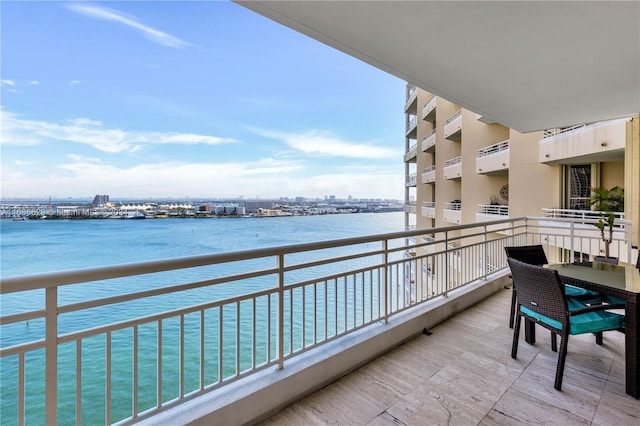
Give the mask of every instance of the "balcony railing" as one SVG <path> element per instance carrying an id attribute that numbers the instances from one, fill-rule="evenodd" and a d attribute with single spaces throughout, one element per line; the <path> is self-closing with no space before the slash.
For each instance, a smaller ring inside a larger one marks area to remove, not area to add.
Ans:
<path id="1" fill-rule="evenodd" d="M 417 116 L 410 116 L 409 120 L 407 122 L 406 126 L 406 130 L 407 134 L 417 127 Z"/>
<path id="2" fill-rule="evenodd" d="M 490 205 L 480 204 L 477 208 L 477 213 L 482 214 L 494 215 L 507 216 L 509 215 L 509 205 Z"/>
<path id="3" fill-rule="evenodd" d="M 453 210 L 460 211 L 461 209 L 461 203 L 456 202 L 453 202 L 449 203 L 444 203 L 443 208 L 443 209 L 448 210 Z"/>
<path id="4" fill-rule="evenodd" d="M 453 166 L 461 163 L 462 159 L 462 157 L 460 156 L 445 161 L 444 166 L 445 167 Z"/>
<path id="5" fill-rule="evenodd" d="M 417 143 L 413 143 L 409 148 L 405 154 L 404 159 L 405 163 L 411 160 L 416 158 L 417 154 Z"/>
<path id="6" fill-rule="evenodd" d="M 505 151 L 509 149 L 509 140 L 505 140 L 503 141 L 484 148 L 478 150 L 478 158 L 486 156 Z"/>
<path id="7" fill-rule="evenodd" d="M 406 176 L 405 185 L 408 186 L 416 186 L 417 182 L 417 173 L 412 173 Z"/>
<path id="8" fill-rule="evenodd" d="M 590 124 L 579 124 L 577 125 L 572 126 L 565 128 L 560 128 L 548 129 L 543 131 L 543 138 L 546 138 L 554 136 L 560 134 L 573 131 L 577 129 L 585 127 L 589 125 Z"/>
<path id="9" fill-rule="evenodd" d="M 447 119 L 446 118 L 445 125 L 448 124 L 449 124 L 456 120 L 458 118 L 462 116 L 462 109 L 459 110 Z"/>
<path id="10" fill-rule="evenodd" d="M 424 106 L 422 111 L 423 119 L 431 122 L 435 120 L 436 95 L 432 95 L 427 101 Z"/>
<path id="11" fill-rule="evenodd" d="M 433 129 L 424 136 L 422 142 L 422 149 L 424 152 L 428 151 L 435 146 L 436 142 L 436 129 Z"/>
<path id="12" fill-rule="evenodd" d="M 16 277 L 2 278 L 0 289 L 4 304 L 0 321 L 3 331 L 13 329 L 13 339 L 2 334 L 2 415 L 7 424 L 44 423 L 133 423 L 254 374 L 269 367 L 286 368 L 287 362 L 325 344 L 371 326 L 384 326 L 392 317 L 481 279 L 506 266 L 504 246 L 538 243 L 566 250 L 547 250 L 560 256 L 552 261 L 573 261 L 577 252 L 584 253 L 585 246 L 598 245 L 599 237 L 580 236 L 575 221 L 562 218 L 516 218 L 470 225 L 430 228 L 426 240 L 424 229 L 288 246 Z M 631 225 L 625 221 L 614 236 L 622 262 L 631 260 Z M 27 298 L 34 307 L 16 312 L 8 302 L 12 297 Z M 130 292 L 116 295 L 109 290 L 118 281 L 126 282 Z M 94 298 L 77 299 L 77 286 L 94 289 Z M 427 279 L 418 274 L 410 286 L 405 278 L 407 271 L 428 271 Z M 113 313 L 108 323 L 95 322 L 104 315 L 91 315 L 99 310 Z M 157 307 L 153 314 L 138 315 L 140 306 Z M 439 250 L 420 250 L 438 244 Z M 416 254 L 404 257 L 406 251 Z"/>

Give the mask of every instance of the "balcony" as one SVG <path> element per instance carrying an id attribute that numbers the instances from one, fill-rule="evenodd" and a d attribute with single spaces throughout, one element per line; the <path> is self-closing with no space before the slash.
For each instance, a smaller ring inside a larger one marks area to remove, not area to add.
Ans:
<path id="1" fill-rule="evenodd" d="M 460 179 L 462 172 L 462 163 L 461 165 L 462 157 L 460 156 L 449 160 L 445 161 L 444 166 L 444 179 Z"/>
<path id="2" fill-rule="evenodd" d="M 417 153 L 417 143 L 413 143 L 409 148 L 405 154 L 404 158 L 404 162 L 414 162 L 416 161 Z"/>
<path id="3" fill-rule="evenodd" d="M 494 174 L 501 174 L 508 173 L 510 161 L 509 139 L 484 148 L 483 148 L 478 151 L 478 155 L 476 159 L 476 173 L 489 175 Z"/>
<path id="4" fill-rule="evenodd" d="M 417 88 L 414 86 L 408 89 L 408 92 L 407 99 L 405 103 L 405 113 L 409 113 L 416 114 L 417 112 Z"/>
<path id="5" fill-rule="evenodd" d="M 436 177 L 436 167 L 434 164 L 423 169 L 422 174 L 422 183 L 426 184 L 429 183 L 435 183 Z"/>
<path id="6" fill-rule="evenodd" d="M 410 200 L 412 201 L 405 201 L 404 209 L 405 213 L 412 214 L 416 214 L 416 201 L 414 200 Z"/>
<path id="7" fill-rule="evenodd" d="M 462 113 L 462 108 L 454 114 L 445 121 L 444 132 L 444 137 L 449 140 L 456 141 L 461 141 Z"/>
<path id="8" fill-rule="evenodd" d="M 450 223 L 457 224 L 461 223 L 461 202 L 452 202 L 450 203 L 445 203 L 443 207 L 443 220 Z"/>
<path id="9" fill-rule="evenodd" d="M 562 129 L 553 129 L 545 131 L 539 143 L 539 162 L 547 164 L 565 164 L 582 162 L 586 163 L 616 161 L 623 161 L 626 141 L 626 124 L 629 119 L 620 119 L 590 124 L 584 124 Z"/>
<path id="10" fill-rule="evenodd" d="M 435 202 L 423 202 L 421 212 L 423 217 L 433 218 L 434 220 L 435 216 Z"/>
<path id="11" fill-rule="evenodd" d="M 558 235 L 556 245 L 559 247 L 578 251 L 586 255 L 597 256 L 604 254 L 604 249 L 601 244 L 594 244 L 594 239 L 600 239 L 600 234 L 595 225 L 601 217 L 599 212 L 588 210 L 581 210 L 546 208 L 541 211 L 544 219 L 540 223 L 553 230 Z M 610 256 L 628 260 L 628 252 L 630 248 L 627 243 L 627 223 L 624 212 L 615 212 L 615 222 L 610 249 Z"/>
<path id="12" fill-rule="evenodd" d="M 408 118 L 406 125 L 406 137 L 415 139 L 417 136 L 417 116 L 413 115 L 409 115 Z"/>
<path id="13" fill-rule="evenodd" d="M 401 406 L 415 399 L 417 410 L 427 410 L 432 420 L 441 415 L 467 422 L 470 411 L 479 416 L 507 416 L 506 424 L 522 413 L 542 418 L 562 416 L 620 416 L 618 421 L 602 417 L 604 424 L 622 424 L 638 407 L 624 392 L 624 346 L 606 334 L 604 347 L 594 346 L 592 336 L 572 337 L 572 345 L 589 345 L 581 357 L 569 357 L 563 393 L 552 391 L 550 340 L 541 338 L 535 346 L 521 345 L 518 361 L 509 357 L 511 330 L 506 327 L 511 293 L 502 289 L 508 283 L 504 245 L 543 243 L 556 262 L 574 261 L 580 248 L 562 251 L 554 249 L 577 224 L 568 219 L 553 218 L 566 224 L 557 228 L 545 218 L 520 218 L 491 222 L 502 229 L 489 233 L 485 223 L 429 229 L 430 238 L 424 239 L 424 229 L 313 243 L 17 277 L 2 278 L 0 294 L 32 298 L 34 307 L 28 311 L 0 313 L 1 326 L 31 327 L 40 333 L 24 333 L 20 342 L 1 348 L 3 390 L 13 397 L 2 409 L 3 423 L 25 424 L 25 406 L 30 410 L 28 423 L 45 424 L 49 418 L 79 425 L 87 415 L 98 413 L 98 423 L 153 424 L 190 423 L 244 424 L 256 422 L 279 408 L 331 383 L 370 360 L 347 391 L 361 402 L 346 411 L 338 404 L 335 411 L 316 410 L 314 415 L 347 416 L 362 408 L 383 416 L 415 413 Z M 71 301 L 58 296 L 71 286 L 97 286 L 94 299 Z M 158 297 L 173 300 L 175 308 L 140 317 L 135 304 L 153 305 Z M 115 313 L 110 323 L 93 323 L 92 309 L 109 309 Z M 116 280 L 128 283 L 130 293 L 112 296 L 104 292 Z M 386 408 L 380 410 L 372 395 L 384 392 Z M 395 351 L 397 363 L 379 355 L 410 341 Z M 408 283 L 404 271 L 421 271 Z M 467 317 L 444 321 L 462 310 Z M 432 336 L 414 337 L 424 329 L 432 331 Z M 154 282 L 154 288 L 141 289 L 142 282 Z M 621 260 L 631 260 L 630 245 Z M 425 393 L 422 397 L 406 397 L 413 391 Z M 568 409 L 574 401 L 580 403 L 580 410 Z M 395 380 L 415 380 L 408 387 Z M 374 379 L 372 387 L 357 381 Z M 351 399 L 344 398 L 344 407 L 351 406 Z M 598 246 L 599 236 L 588 243 Z M 428 253 L 434 244 L 442 249 Z M 368 397 L 357 396 L 364 388 Z M 405 259 L 405 251 L 416 253 Z"/>
<path id="14" fill-rule="evenodd" d="M 422 151 L 425 152 L 432 152 L 435 150 L 436 138 L 436 129 L 433 129 L 424 136 L 422 142 Z"/>
<path id="15" fill-rule="evenodd" d="M 414 173 L 407 175 L 405 181 L 405 185 L 408 187 L 415 187 L 417 183 L 417 173 Z"/>
<path id="16" fill-rule="evenodd" d="M 422 111 L 422 119 L 429 122 L 434 122 L 436 117 L 436 101 L 437 97 L 433 94 L 425 104 Z"/>
<path id="17" fill-rule="evenodd" d="M 500 205 L 492 204 L 494 205 L 478 204 L 476 212 L 476 222 L 482 222 L 493 221 L 509 217 L 509 205 Z"/>

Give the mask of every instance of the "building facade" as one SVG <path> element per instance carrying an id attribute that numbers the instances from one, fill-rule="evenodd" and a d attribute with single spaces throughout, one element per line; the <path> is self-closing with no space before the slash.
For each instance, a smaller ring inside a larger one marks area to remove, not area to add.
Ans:
<path id="1" fill-rule="evenodd" d="M 501 219 L 508 217 L 535 216 L 568 217 L 590 209 L 591 188 L 599 187 L 610 188 L 616 186 L 625 188 L 626 210 L 617 216 L 638 223 L 638 116 L 524 134 L 497 123 L 489 122 L 479 115 L 408 83 L 406 90 L 405 117 L 406 124 L 404 161 L 405 165 L 405 224 L 408 229 L 423 229 Z M 634 246 L 638 244 L 638 229 L 633 230 Z"/>

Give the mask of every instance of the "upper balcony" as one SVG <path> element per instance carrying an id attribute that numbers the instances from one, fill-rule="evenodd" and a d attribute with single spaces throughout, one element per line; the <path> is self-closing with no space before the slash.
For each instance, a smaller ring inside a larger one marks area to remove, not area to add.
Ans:
<path id="1" fill-rule="evenodd" d="M 476 173 L 481 174 L 501 174 L 508 173 L 510 161 L 509 139 L 484 148 L 483 148 L 478 151 L 478 155 L 476 159 Z"/>
<path id="2" fill-rule="evenodd" d="M 408 175 L 407 174 L 405 182 L 405 186 L 410 187 L 415 187 L 417 183 L 417 173 L 412 173 Z"/>
<path id="3" fill-rule="evenodd" d="M 462 206 L 460 202 L 452 202 L 448 203 L 445 203 L 443 207 L 443 220 L 450 223 L 457 224 L 461 224 L 461 210 Z"/>
<path id="4" fill-rule="evenodd" d="M 436 95 L 432 95 L 429 99 L 425 104 L 422 111 L 422 119 L 429 122 L 434 122 L 436 117 L 436 105 L 437 99 Z"/>
<path id="5" fill-rule="evenodd" d="M 417 137 L 417 116 L 415 115 L 408 115 L 407 117 L 406 128 L 406 137 L 414 139 Z"/>
<path id="6" fill-rule="evenodd" d="M 436 129 L 434 128 L 425 135 L 422 140 L 422 151 L 425 152 L 432 152 L 435 150 L 436 138 Z"/>
<path id="7" fill-rule="evenodd" d="M 422 183 L 435 183 L 436 177 L 436 167 L 434 164 L 423 169 L 422 174 Z"/>
<path id="8" fill-rule="evenodd" d="M 435 202 L 431 201 L 429 202 L 423 202 L 421 212 L 423 217 L 434 218 L 435 218 Z"/>
<path id="9" fill-rule="evenodd" d="M 417 152 L 418 152 L 417 147 L 417 142 L 411 145 L 407 151 L 404 156 L 404 162 L 416 162 Z"/>
<path id="10" fill-rule="evenodd" d="M 460 109 L 450 117 L 446 120 L 444 128 L 444 137 L 449 140 L 456 141 L 460 141 L 462 136 L 461 134 L 462 120 L 462 109 Z"/>
<path id="11" fill-rule="evenodd" d="M 407 97 L 405 104 L 405 113 L 409 113 L 417 116 L 417 87 L 413 86 L 408 88 Z"/>
<path id="12" fill-rule="evenodd" d="M 80 424 L 88 413 L 97 413 L 99 424 L 146 422 L 152 424 L 189 423 L 253 424 L 282 407 L 333 382 L 348 395 L 328 393 L 340 403 L 324 399 L 310 408 L 311 417 L 289 418 L 291 424 L 314 422 L 339 423 L 387 421 L 387 414 L 409 425 L 424 421 L 478 424 L 491 415 L 509 422 L 531 419 L 574 422 L 578 418 L 600 424 L 620 424 L 637 414 L 637 401 L 624 394 L 623 335 L 605 334 L 605 346 L 594 345 L 592 336 L 572 336 L 574 343 L 589 348 L 579 357 L 568 357 L 564 393 L 554 393 L 549 339 L 542 339 L 534 346 L 523 346 L 517 360 L 510 358 L 508 316 L 512 292 L 502 290 L 509 283 L 504 246 L 541 241 L 557 262 L 572 262 L 582 249 L 577 243 L 562 251 L 554 249 L 576 225 L 568 219 L 556 218 L 567 225 L 561 229 L 531 217 L 495 222 L 511 233 L 508 238 L 490 233 L 482 223 L 429 229 L 432 240 L 422 238 L 424 229 L 286 246 L 14 277 L 2 277 L 1 296 L 38 298 L 25 312 L 0 312 L 0 324 L 29 331 L 18 342 L 1 348 L 3 390 L 13 397 L 3 401 L 3 424 L 45 424 L 49 418 Z M 368 388 L 367 404 L 349 402 L 352 396 L 362 402 L 361 393 L 338 378 L 415 337 L 423 329 L 435 331 L 395 350 L 396 362 L 379 358 L 356 373 L 357 389 Z M 83 300 L 68 299 L 70 285 L 100 289 Z M 127 284 L 129 291 L 121 295 L 106 292 L 115 282 Z M 156 304 L 155 313 L 141 315 L 135 304 Z M 105 322 L 91 316 L 94 309 L 114 311 Z M 405 271 L 422 271 L 411 284 L 406 286 Z M 540 367 L 549 372 L 548 380 L 539 379 Z M 462 311 L 468 316 L 449 321 L 445 320 Z M 171 307 L 157 304 L 158 298 L 172 301 Z M 598 245 L 598 235 L 582 245 Z M 620 261 L 631 261 L 630 249 Z M 307 412 L 297 404 L 294 413 Z M 428 252 L 435 243 L 442 249 Z M 317 409 L 326 403 L 333 409 Z M 405 251 L 416 253 L 405 259 Z M 362 384 L 363 377 L 373 385 Z"/>
<path id="13" fill-rule="evenodd" d="M 462 157 L 460 156 L 449 160 L 445 161 L 444 166 L 444 179 L 460 179 L 462 174 Z"/>
<path id="14" fill-rule="evenodd" d="M 623 161 L 626 142 L 626 124 L 629 119 L 619 119 L 589 124 L 583 124 L 561 129 L 553 129 L 545 131 L 539 143 L 539 162 L 547 164 L 566 164 L 580 162 L 589 163 L 598 162 Z"/>

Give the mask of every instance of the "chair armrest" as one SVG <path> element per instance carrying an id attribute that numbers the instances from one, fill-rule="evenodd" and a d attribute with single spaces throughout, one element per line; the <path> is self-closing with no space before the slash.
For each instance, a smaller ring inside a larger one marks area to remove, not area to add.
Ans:
<path id="1" fill-rule="evenodd" d="M 573 310 L 570 310 L 568 313 L 569 316 L 573 316 L 580 315 L 585 313 L 592 312 L 607 310 L 616 309 L 624 309 L 626 305 L 601 304 L 603 305 L 593 305 L 587 306 Z"/>

